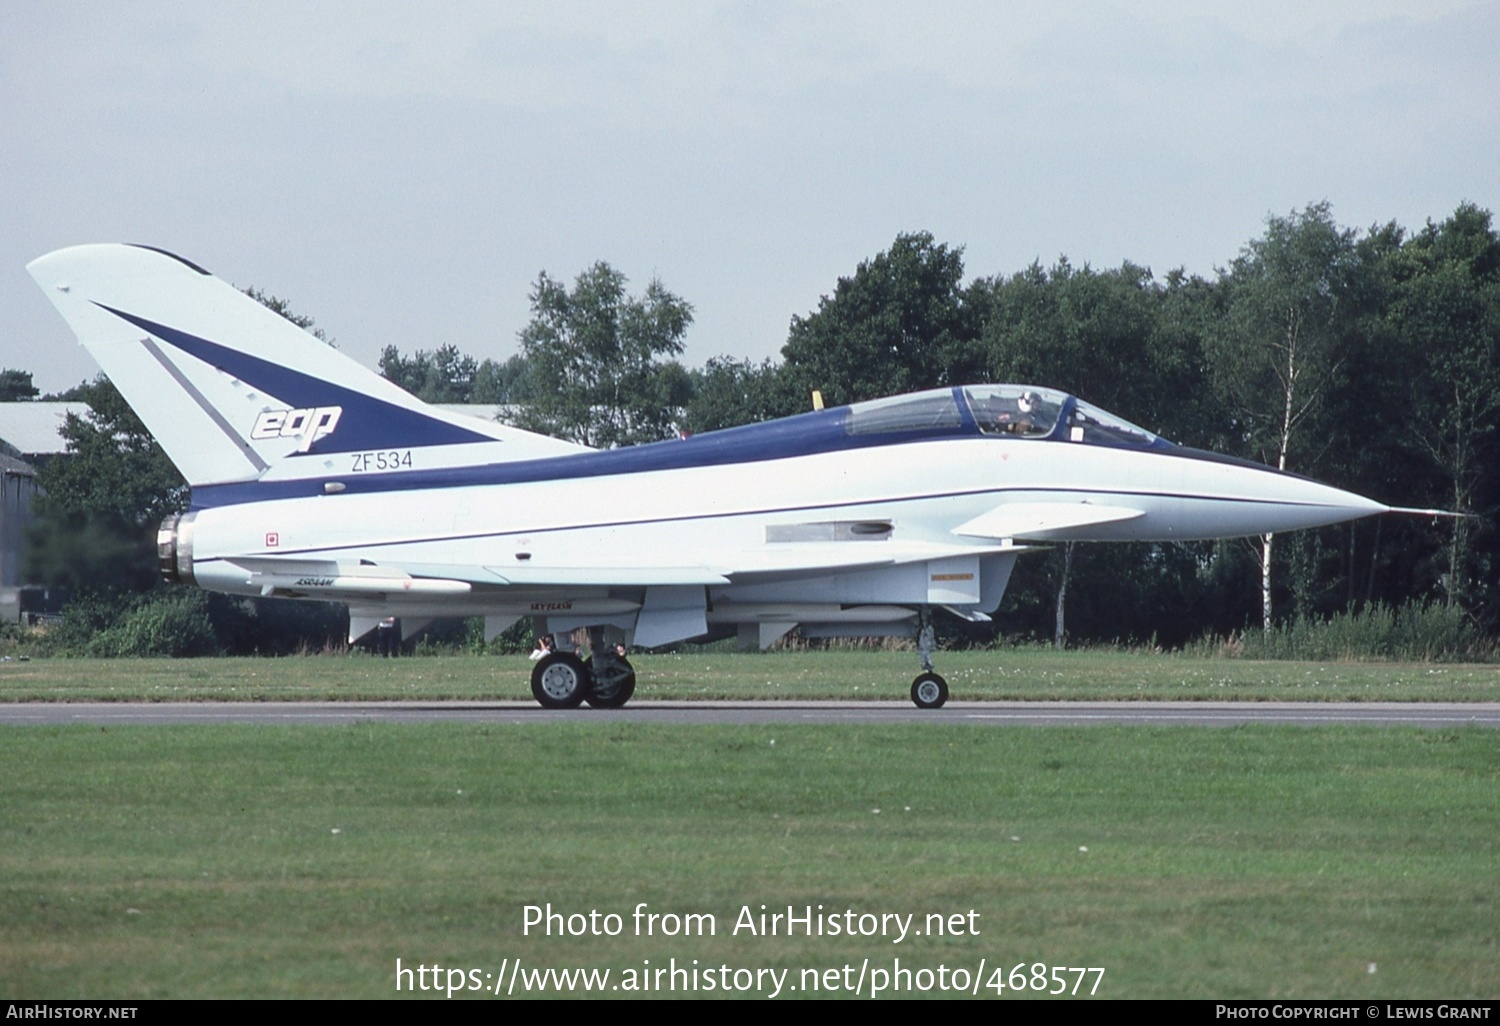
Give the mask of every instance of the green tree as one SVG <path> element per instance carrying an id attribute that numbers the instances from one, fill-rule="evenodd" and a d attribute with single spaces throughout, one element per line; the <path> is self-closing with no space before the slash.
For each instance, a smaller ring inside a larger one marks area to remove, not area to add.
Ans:
<path id="1" fill-rule="evenodd" d="M 1158 295 L 1159 307 L 1150 348 L 1150 373 L 1153 383 L 1145 409 L 1130 413 L 1173 441 L 1214 451 L 1234 451 L 1240 446 L 1233 439 L 1233 420 L 1210 384 L 1205 355 L 1207 339 L 1223 318 L 1223 290 L 1214 282 L 1175 269 L 1167 274 Z"/>
<path id="2" fill-rule="evenodd" d="M 1500 238 L 1492 227 L 1490 212 L 1465 203 L 1441 224 L 1430 223 L 1402 246 L 1396 260 L 1394 293 L 1386 315 L 1407 373 L 1402 376 L 1401 402 L 1419 415 L 1403 416 L 1399 442 L 1426 455 L 1449 487 L 1439 500 L 1455 511 L 1474 515 L 1485 480 L 1493 476 L 1496 431 L 1500 424 Z M 1461 517 L 1451 522 L 1442 587 L 1449 606 L 1465 601 L 1475 584 L 1473 543 L 1474 521 Z"/>
<path id="3" fill-rule="evenodd" d="M 853 276 L 839 279 L 832 296 L 824 296 L 813 314 L 792 317 L 788 339 L 782 351 L 789 382 L 804 395 L 819 389 L 829 406 L 966 381 L 976 364 L 975 321 L 964 299 L 962 250 L 937 243 L 929 232 L 900 234 L 888 250 L 860 264 Z"/>
<path id="4" fill-rule="evenodd" d="M 31 579 L 80 590 L 131 591 L 148 589 L 156 579 L 154 531 L 165 515 L 185 507 L 189 495 L 185 482 L 116 388 L 102 376 L 80 390 L 90 409 L 83 417 L 69 413 L 61 430 L 67 453 L 48 461 L 37 471 L 41 496 L 27 554 L 27 574 Z"/>
<path id="5" fill-rule="evenodd" d="M 702 369 L 691 371 L 692 397 L 685 412 L 682 427 L 693 434 L 762 421 L 807 410 L 807 397 L 792 387 L 782 369 L 767 359 L 758 365 L 751 361 L 721 356 L 710 358 Z"/>
<path id="6" fill-rule="evenodd" d="M 534 395 L 533 380 L 529 364 L 524 355 L 516 354 L 503 361 L 485 359 L 476 370 L 470 402 L 484 404 L 519 405 L 531 402 Z"/>
<path id="7" fill-rule="evenodd" d="M 626 294 L 627 278 L 602 260 L 578 275 L 571 290 L 544 272 L 539 275 L 531 294 L 532 319 L 519 336 L 531 383 L 531 396 L 512 419 L 515 425 L 600 448 L 664 439 L 673 435 L 692 388 L 686 370 L 671 357 L 682 352 L 684 335 L 692 320 L 692 306 L 654 279 L 640 297 Z"/>
<path id="8" fill-rule="evenodd" d="M 448 344 L 431 351 L 418 351 L 410 357 L 403 357 L 395 346 L 387 346 L 382 352 L 378 367 L 383 376 L 425 402 L 443 404 L 471 403 L 480 367 L 473 357 L 460 353 L 456 346 Z"/>
<path id="9" fill-rule="evenodd" d="M 1248 454 L 1283 471 L 1294 462 L 1309 472 L 1317 450 L 1302 444 L 1328 395 L 1334 390 L 1358 329 L 1362 312 L 1361 265 L 1354 231 L 1337 226 L 1326 201 L 1286 217 L 1269 217 L 1265 236 L 1249 243 L 1220 282 L 1226 291 L 1226 315 L 1205 341 L 1215 391 L 1236 416 L 1236 429 Z M 1272 583 L 1273 534 L 1261 538 L 1261 597 L 1263 629 L 1269 631 L 1273 624 Z"/>
<path id="10" fill-rule="evenodd" d="M 94 382 L 86 379 L 74 386 L 59 392 L 43 394 L 41 401 L 54 402 L 85 402 Z"/>
<path id="11" fill-rule="evenodd" d="M 982 341 L 990 378 L 1062 388 L 1153 430 L 1163 431 L 1163 421 L 1180 421 L 1183 400 L 1190 401 L 1200 381 L 1195 375 L 1199 364 L 1190 341 L 1162 330 L 1164 294 L 1148 269 L 1127 262 L 1116 270 L 1096 271 L 1089 267 L 1074 268 L 1064 257 L 1049 272 L 1036 264 L 1014 277 L 975 285 L 976 301 L 982 290 L 985 306 Z"/>
<path id="12" fill-rule="evenodd" d="M 0 370 L 0 402 L 15 402 L 32 400 L 38 396 L 39 390 L 33 385 L 31 372 L 12 369 Z"/>

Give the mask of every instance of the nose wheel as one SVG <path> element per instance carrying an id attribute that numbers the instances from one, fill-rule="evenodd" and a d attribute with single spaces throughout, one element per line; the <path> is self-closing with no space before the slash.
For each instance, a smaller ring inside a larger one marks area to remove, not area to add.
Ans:
<path id="1" fill-rule="evenodd" d="M 911 699 L 918 708 L 927 709 L 941 708 L 947 701 L 949 693 L 947 684 L 943 677 L 933 672 L 925 672 L 916 677 L 911 688 Z"/>
<path id="2" fill-rule="evenodd" d="M 949 693 L 945 679 L 934 671 L 931 657 L 936 645 L 931 607 L 924 606 L 919 608 L 916 629 L 917 646 L 923 672 L 916 677 L 911 688 L 911 699 L 918 708 L 933 709 L 942 707 L 947 701 Z"/>

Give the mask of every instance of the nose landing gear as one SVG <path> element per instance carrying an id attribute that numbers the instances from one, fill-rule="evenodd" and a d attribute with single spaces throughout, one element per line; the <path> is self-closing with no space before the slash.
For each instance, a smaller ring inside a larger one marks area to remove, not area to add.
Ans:
<path id="1" fill-rule="evenodd" d="M 946 682 L 942 676 L 932 672 L 924 672 L 915 679 L 911 688 L 911 698 L 916 706 L 923 709 L 933 709 L 942 707 L 947 700 L 949 692 Z"/>
<path id="2" fill-rule="evenodd" d="M 931 657 L 935 647 L 935 632 L 932 619 L 931 607 L 923 606 L 918 611 L 917 645 L 923 672 L 916 677 L 911 688 L 911 699 L 918 708 L 927 709 L 940 708 L 946 703 L 949 693 L 945 679 L 934 671 Z"/>

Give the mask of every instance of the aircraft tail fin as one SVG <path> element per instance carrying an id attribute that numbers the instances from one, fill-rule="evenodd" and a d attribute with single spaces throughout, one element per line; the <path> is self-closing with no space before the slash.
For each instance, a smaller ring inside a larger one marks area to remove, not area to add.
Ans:
<path id="1" fill-rule="evenodd" d="M 292 471 L 304 464 L 309 474 L 337 454 L 434 446 L 480 446 L 486 461 L 563 454 L 581 447 L 434 409 L 196 265 L 167 252 L 143 246 L 108 244 L 78 246 L 53 252 L 28 264 L 28 270 L 191 485 L 254 481 L 275 465 Z M 510 443 L 497 454 L 494 442 Z"/>

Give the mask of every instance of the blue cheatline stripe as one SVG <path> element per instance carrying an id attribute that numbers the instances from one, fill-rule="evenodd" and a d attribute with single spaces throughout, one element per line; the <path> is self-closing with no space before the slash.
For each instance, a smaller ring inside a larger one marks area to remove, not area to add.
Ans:
<path id="1" fill-rule="evenodd" d="M 314 477 L 274 482 L 251 482 L 200 486 L 192 491 L 192 509 L 322 495 L 328 482 L 344 485 L 341 495 L 459 487 L 532 483 L 738 464 L 751 465 L 780 459 L 865 448 L 913 444 L 948 438 L 982 438 L 992 444 L 1089 444 L 1035 439 L 1018 441 L 999 436 L 981 435 L 973 425 L 896 433 L 849 435 L 844 428 L 847 406 L 680 439 L 611 450 L 456 468 L 380 473 L 353 473 L 351 464 Z M 1134 452 L 1239 463 L 1276 474 L 1280 471 L 1160 442 L 1159 446 Z M 414 446 L 399 445 L 392 447 L 402 451 Z"/>
<path id="2" fill-rule="evenodd" d="M 336 431 L 313 442 L 309 455 L 493 441 L 493 438 L 363 394 L 170 327 L 100 304 L 95 304 L 180 350 L 225 372 L 295 409 L 337 405 L 343 409 Z"/>
<path id="3" fill-rule="evenodd" d="M 754 463 L 861 448 L 918 443 L 943 438 L 978 437 L 977 430 L 959 427 L 876 435 L 849 435 L 843 427 L 848 408 L 837 408 L 680 439 L 602 451 L 466 467 L 371 474 L 352 473 L 352 458 L 349 466 L 312 478 L 272 482 L 251 482 L 204 486 L 193 489 L 192 508 L 199 508 L 324 494 L 326 482 L 344 484 L 343 494 L 528 483 L 642 473 L 667 470 Z M 393 446 L 398 451 L 416 447 L 408 444 Z"/>

